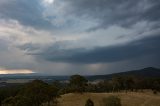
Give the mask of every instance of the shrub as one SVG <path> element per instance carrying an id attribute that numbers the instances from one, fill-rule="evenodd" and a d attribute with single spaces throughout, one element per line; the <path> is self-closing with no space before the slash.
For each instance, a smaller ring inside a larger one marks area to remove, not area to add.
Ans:
<path id="1" fill-rule="evenodd" d="M 92 100 L 90 99 L 89 98 L 86 102 L 85 106 L 94 106 L 94 104 Z"/>
<path id="2" fill-rule="evenodd" d="M 157 91 L 155 90 L 153 90 L 153 94 L 157 94 Z"/>
<path id="3" fill-rule="evenodd" d="M 116 96 L 110 96 L 108 97 L 103 99 L 102 104 L 103 102 L 102 106 L 121 106 L 121 102 L 120 98 L 119 98 Z"/>

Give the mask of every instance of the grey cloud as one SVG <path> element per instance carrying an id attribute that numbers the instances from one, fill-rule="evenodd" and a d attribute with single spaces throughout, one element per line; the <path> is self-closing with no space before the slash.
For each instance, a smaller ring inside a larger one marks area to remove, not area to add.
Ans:
<path id="1" fill-rule="evenodd" d="M 115 62 L 132 59 L 132 58 L 144 56 L 149 55 L 153 55 L 157 57 L 158 58 L 160 58 L 159 56 L 160 52 L 160 36 L 153 36 L 155 37 L 150 37 L 128 43 L 127 44 L 111 46 L 107 47 L 98 47 L 94 49 L 90 50 L 84 49 L 83 48 L 79 49 L 66 49 L 68 50 L 62 49 L 55 49 L 51 47 L 50 47 L 46 49 L 41 53 L 35 54 L 31 54 L 34 55 L 38 58 L 40 58 L 49 61 L 56 62 L 60 62 L 79 63 L 106 63 Z"/>
<path id="2" fill-rule="evenodd" d="M 44 19 L 42 14 L 43 12 L 43 8 L 40 3 L 40 0 L 14 0 L 10 1 L 11 0 L 2 1 L 4 0 L 0 1 L 0 17 L 6 19 L 6 20 L 9 19 L 13 19 L 18 21 L 22 24 L 28 26 L 37 28 L 46 29 L 48 28 L 49 29 L 54 26 L 48 21 Z"/>
<path id="3" fill-rule="evenodd" d="M 0 39 L 0 52 L 7 51 L 8 51 L 8 43 L 10 43 L 5 40 L 1 39 Z"/>
<path id="4" fill-rule="evenodd" d="M 96 23 L 99 25 L 86 29 L 89 31 L 91 31 L 95 29 L 104 28 L 108 27 L 108 26 L 116 24 L 125 27 L 129 27 L 136 23 L 140 21 L 144 21 L 145 20 L 151 22 L 159 22 L 160 18 L 160 11 L 159 13 L 160 6 L 160 2 L 156 0 L 117 0 L 65 0 L 55 0 L 55 4 L 54 5 L 62 6 L 61 10 L 57 11 L 62 15 L 61 17 L 57 17 L 58 14 L 54 14 L 54 10 L 49 10 L 51 15 L 53 11 L 53 17 L 52 15 L 45 19 L 43 15 L 44 9 L 44 8 L 41 3 L 41 0 L 15 0 L 11 1 L 7 0 L 6 1 L 2 0 L 1 2 L 0 0 L 0 17 L 3 18 L 1 17 L 8 19 L 13 19 L 17 20 L 22 24 L 30 26 L 37 28 L 45 29 L 49 29 L 51 30 L 58 27 L 54 26 L 52 22 L 51 23 L 52 18 L 63 18 L 63 21 L 68 21 L 64 24 L 66 25 L 61 25 L 65 28 L 68 28 L 68 26 L 72 26 L 77 25 L 76 22 L 77 24 L 76 18 L 78 18 L 78 20 L 92 21 L 92 23 Z M 68 17 L 69 19 L 64 18 L 64 16 Z M 64 7 L 61 5 L 65 5 Z M 69 18 L 69 16 L 71 17 L 73 18 Z M 155 27 L 159 27 L 159 23 L 158 26 Z"/>
<path id="5" fill-rule="evenodd" d="M 40 45 L 37 44 L 28 43 L 21 45 L 20 45 L 16 47 L 23 51 L 30 52 L 37 51 L 35 50 L 40 50 L 41 49 Z"/>
<path id="6" fill-rule="evenodd" d="M 110 63 L 106 63 L 101 66 L 103 67 L 100 67 L 99 72 L 98 70 L 97 75 L 98 73 L 103 74 L 108 74 L 112 73 L 132 70 L 141 69 L 147 67 L 155 67 L 159 68 L 160 64 L 160 58 L 157 58 L 157 56 L 151 55 L 147 55 L 145 56 L 135 57 L 131 59 L 117 62 Z"/>
<path id="7" fill-rule="evenodd" d="M 20 44 L 18 42 L 19 39 L 17 37 L 13 40 L 5 41 L 2 35 L 0 39 L 0 67 L 4 67 L 7 69 L 30 69 L 39 72 L 58 74 L 73 74 L 77 73 L 84 74 L 92 74 L 92 71 L 97 74 L 102 73 L 102 74 L 107 73 L 117 72 L 124 69 L 127 70 L 151 66 L 159 66 L 160 60 L 160 37 L 159 33 L 160 23 L 160 0 L 55 0 L 55 3 L 52 8 L 47 8 L 49 13 L 43 16 L 44 9 L 40 2 L 42 0 L 0 0 L 0 19 L 6 19 L 6 23 L 10 19 L 17 20 L 25 29 L 27 25 L 28 26 L 33 27 L 38 33 L 41 30 L 46 29 L 50 33 L 54 35 L 47 35 L 50 36 L 54 36 L 61 41 L 54 43 L 53 40 L 53 45 L 47 44 L 42 44 L 42 45 L 34 43 Z M 29 35 L 34 36 L 34 38 L 31 37 L 29 42 L 38 41 L 38 34 L 43 35 L 46 37 L 45 33 L 41 33 L 35 34 L 31 32 L 25 32 L 21 29 L 22 33 L 14 35 L 21 36 L 21 34 L 26 33 Z M 122 40 L 130 42 L 128 43 L 117 45 L 117 43 Z M 5 30 L 7 34 L 6 37 L 8 40 L 9 35 L 16 34 Z M 58 26 L 63 26 L 63 28 L 59 27 L 56 30 L 54 24 L 61 24 Z M 107 32 L 107 29 L 113 26 L 113 30 Z M 120 31 L 119 29 L 118 32 L 114 26 L 120 27 Z M 12 45 L 15 39 L 18 44 Z M 104 42 L 112 42 L 111 45 L 113 46 L 106 46 L 110 44 Z M 52 14 L 53 10 L 51 9 L 57 9 L 55 13 Z M 74 38 L 74 34 L 76 40 L 72 40 L 71 37 L 72 35 Z M 142 37 L 145 37 L 140 40 L 134 40 Z M 96 47 L 90 50 L 89 48 L 91 47 Z M 3 24 L 2 26 L 2 33 L 3 35 Z M 70 39 L 68 40 L 64 42 L 64 39 Z M 122 30 L 124 33 L 119 34 Z M 94 32 L 85 32 L 86 31 L 92 31 Z M 113 35 L 112 32 L 117 32 Z M 82 39 L 80 38 L 77 37 L 82 36 Z M 97 47 L 102 45 L 104 47 Z M 112 70 L 107 72 L 106 70 Z M 148 38 L 145 36 L 150 36 Z M 45 41 L 48 42 L 48 39 Z M 95 70 L 92 68 L 96 68 Z"/>
<path id="8" fill-rule="evenodd" d="M 150 22 L 151 21 L 159 21 L 160 19 L 160 10 L 159 12 L 160 6 L 160 1 L 154 0 L 113 0 L 69 0 L 65 1 L 68 3 L 68 9 L 65 10 L 70 14 L 72 14 L 78 17 L 91 19 L 98 23 L 99 23 L 99 25 L 90 29 L 91 30 L 97 29 L 100 28 L 105 28 L 109 26 L 114 24 L 119 25 L 125 27 L 129 27 L 138 22 L 141 21 L 145 20 Z"/>
<path id="9" fill-rule="evenodd" d="M 14 47 L 10 41 L 2 39 L 0 39 L 0 68 L 3 67 L 1 68 L 10 69 L 32 69 L 33 67 L 33 62 L 31 58 L 30 57 L 30 56 L 22 54 L 24 53 L 22 52 L 21 52 Z"/>

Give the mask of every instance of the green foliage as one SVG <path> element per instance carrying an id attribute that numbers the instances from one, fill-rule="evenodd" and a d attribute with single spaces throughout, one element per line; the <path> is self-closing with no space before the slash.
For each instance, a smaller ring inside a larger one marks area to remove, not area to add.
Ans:
<path id="1" fill-rule="evenodd" d="M 48 95 L 47 89 L 48 91 L 48 84 L 47 84 L 42 81 L 38 80 L 36 80 L 32 81 L 32 82 L 27 84 L 22 90 L 20 93 L 20 95 L 23 95 L 27 97 L 28 98 L 30 98 L 32 103 L 36 106 L 38 106 L 42 103 L 47 101 L 48 97 L 47 93 Z"/>
<path id="2" fill-rule="evenodd" d="M 88 80 L 84 77 L 79 75 L 74 75 L 70 77 L 70 90 L 73 92 L 80 92 L 81 93 L 85 91 L 85 88 L 87 85 Z"/>
<path id="3" fill-rule="evenodd" d="M 129 90 L 133 91 L 134 81 L 134 79 L 130 76 L 117 76 L 112 78 L 113 91 L 114 91 L 127 90 L 125 91 Z"/>
<path id="4" fill-rule="evenodd" d="M 11 97 L 7 98 L 2 102 L 3 106 L 10 106 L 8 105 L 15 106 L 34 106 L 30 99 L 31 98 L 29 98 L 22 96 L 14 96 L 16 97 Z"/>
<path id="5" fill-rule="evenodd" d="M 22 87 L 22 85 L 16 85 L 18 86 L 14 86 L 8 87 L 0 88 L 0 104 L 2 104 L 2 101 L 9 97 L 13 97 L 16 96 Z"/>
<path id="6" fill-rule="evenodd" d="M 107 80 L 101 81 L 98 83 L 93 84 L 91 83 L 87 84 L 87 80 L 83 77 L 79 75 L 72 75 L 70 79 L 70 86 L 68 87 L 66 87 L 61 90 L 61 94 L 72 92 L 79 92 L 81 93 L 85 91 L 88 92 L 118 92 L 123 91 L 125 90 L 126 92 L 131 91 L 136 91 L 144 89 L 150 89 L 158 91 L 160 91 L 160 78 L 143 78 L 132 76 L 114 76 L 111 80 Z"/>
<path id="7" fill-rule="evenodd" d="M 78 75 L 74 75 L 70 77 L 70 84 L 72 85 L 81 86 L 86 85 L 86 84 L 88 81 L 85 77 Z"/>
<path id="8" fill-rule="evenodd" d="M 94 106 L 94 104 L 92 100 L 90 99 L 89 98 L 86 102 L 85 106 Z"/>
<path id="9" fill-rule="evenodd" d="M 58 88 L 59 89 L 63 88 L 62 87 L 62 83 L 61 85 L 60 81 L 56 80 L 51 84 L 54 86 Z"/>
<path id="10" fill-rule="evenodd" d="M 31 101 L 34 105 L 35 106 L 40 106 L 42 103 L 47 102 L 51 102 L 49 101 L 57 97 L 58 96 L 57 91 L 58 93 L 58 88 L 53 85 L 49 85 L 46 83 L 40 80 L 35 80 L 33 81 L 32 82 L 27 84 L 21 92 L 20 94 L 26 96 L 28 99 L 29 97 Z"/>
<path id="11" fill-rule="evenodd" d="M 70 77 L 69 84 L 65 83 L 63 84 L 58 81 L 55 81 L 51 84 L 46 83 L 40 80 L 35 80 L 26 84 L 22 85 L 18 85 L 10 87 L 6 87 L 0 88 L 0 104 L 4 103 L 3 104 L 3 106 L 42 106 L 42 104 L 47 104 L 49 105 L 52 100 L 55 104 L 56 99 L 60 94 L 64 94 L 72 92 L 80 93 L 87 92 L 114 92 L 124 90 L 128 91 L 132 91 L 134 90 L 136 91 L 146 89 L 152 89 L 153 93 L 156 94 L 160 91 L 160 78 L 141 78 L 130 76 L 120 76 L 114 77 L 110 80 L 105 80 L 98 83 L 86 83 L 88 82 L 86 78 L 82 76 L 78 75 L 74 75 Z M 111 104 L 117 103 L 121 103 L 115 101 L 120 101 L 120 99 L 113 97 L 109 97 L 111 98 L 105 98 L 102 103 L 113 103 Z M 89 104 L 89 99 L 88 102 L 86 100 L 86 105 Z M 103 105 L 106 106 L 113 106 L 111 105 Z"/>
<path id="12" fill-rule="evenodd" d="M 121 102 L 120 98 L 119 98 L 116 96 L 110 96 L 108 97 L 103 99 L 102 104 L 104 106 L 121 106 Z"/>
<path id="13" fill-rule="evenodd" d="M 13 106 L 41 106 L 42 104 L 48 102 L 46 103 L 50 104 L 50 101 L 55 101 L 58 96 L 58 89 L 54 84 L 50 85 L 40 80 L 35 80 L 29 83 L 25 84 L 23 88 L 18 90 L 15 95 L 8 95 L 8 96 L 4 94 L 7 97 L 3 98 L 3 106 L 10 106 L 8 105 Z"/>

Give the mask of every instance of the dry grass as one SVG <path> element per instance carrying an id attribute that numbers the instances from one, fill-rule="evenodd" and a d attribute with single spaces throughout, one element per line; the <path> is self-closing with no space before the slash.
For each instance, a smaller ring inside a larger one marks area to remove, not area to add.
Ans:
<path id="1" fill-rule="evenodd" d="M 135 93 L 93 93 L 77 94 L 73 94 L 73 93 L 62 95 L 62 96 L 59 100 L 59 106 L 85 106 L 85 103 L 88 98 L 89 98 L 94 101 L 95 106 L 101 106 L 101 102 L 103 98 L 108 96 L 111 95 L 115 95 L 121 98 L 122 106 L 160 106 L 160 95 L 154 95 L 151 93 L 137 93 L 133 92 Z"/>

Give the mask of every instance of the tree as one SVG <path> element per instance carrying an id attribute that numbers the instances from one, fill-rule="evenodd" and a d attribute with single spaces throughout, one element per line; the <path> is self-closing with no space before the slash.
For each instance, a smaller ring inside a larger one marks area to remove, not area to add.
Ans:
<path id="1" fill-rule="evenodd" d="M 33 104 L 35 105 L 33 106 L 40 106 L 41 104 L 42 103 L 48 101 L 46 100 L 47 98 L 47 90 L 48 84 L 43 82 L 44 81 L 39 80 L 35 80 L 27 84 L 26 85 L 22 90 L 20 94 L 21 95 L 27 96 L 26 97 L 31 99 Z"/>
<path id="2" fill-rule="evenodd" d="M 85 87 L 86 87 L 88 81 L 85 77 L 78 75 L 74 75 L 70 77 L 70 86 L 74 93 L 75 92 L 80 92 L 81 93 L 85 91 Z"/>
<path id="3" fill-rule="evenodd" d="M 59 89 L 61 89 L 62 85 L 60 82 L 61 81 L 56 80 L 50 85 L 53 85 Z"/>
<path id="4" fill-rule="evenodd" d="M 17 85 L 13 86 L 9 87 L 11 86 L 8 87 L 4 87 L 0 88 L 0 106 L 1 106 L 2 102 L 3 101 L 7 98 L 16 96 L 20 89 L 21 89 L 22 85 Z"/>
<path id="5" fill-rule="evenodd" d="M 4 106 L 9 106 L 7 105 L 12 106 L 34 106 L 30 99 L 31 98 L 24 97 L 26 96 L 22 96 L 18 95 L 20 96 L 10 97 L 5 99 L 2 103 Z"/>
<path id="6" fill-rule="evenodd" d="M 20 93 L 20 95 L 24 96 L 30 99 L 32 104 L 35 106 L 39 106 L 43 103 L 49 102 L 48 103 L 49 106 L 51 100 L 55 100 L 56 96 L 57 98 L 57 93 L 58 91 L 56 87 L 51 85 L 49 85 L 46 83 L 40 80 L 35 80 L 29 83 L 24 87 Z"/>
<path id="7" fill-rule="evenodd" d="M 122 89 L 124 89 L 124 81 L 123 77 L 119 76 L 115 76 L 117 77 L 113 77 L 112 79 L 113 91 L 118 91 Z"/>
<path id="8" fill-rule="evenodd" d="M 99 81 L 101 82 L 97 83 L 97 86 L 96 91 L 99 92 L 111 92 L 112 90 L 112 85 L 114 84 L 110 82 L 112 81 L 105 80 L 103 81 Z"/>
<path id="9" fill-rule="evenodd" d="M 128 89 L 129 90 L 133 91 L 134 87 L 134 83 L 135 85 L 133 78 L 131 76 L 127 76 L 125 77 L 124 78 L 124 83 L 123 81 L 124 88 L 126 91 L 126 93 Z"/>
<path id="10" fill-rule="evenodd" d="M 9 88 L 0 89 L 0 102 L 1 102 L 0 104 L 3 103 L 3 106 L 42 106 L 42 104 L 47 103 L 48 105 L 48 106 L 50 105 L 50 101 L 51 101 L 55 104 L 56 99 L 58 96 L 58 91 L 59 89 L 53 84 L 50 85 L 40 80 L 35 80 L 33 81 L 26 84 L 25 83 L 23 87 L 20 88 L 22 89 L 16 88 L 15 87 L 15 91 L 13 88 L 7 89 Z"/>
<path id="11" fill-rule="evenodd" d="M 59 93 L 58 95 L 59 89 L 56 85 L 52 84 L 53 85 L 49 85 L 46 92 L 47 97 L 46 100 L 48 102 L 48 106 L 50 106 L 50 101 L 52 101 L 55 105 L 57 103 L 56 98 L 59 97 Z"/>

